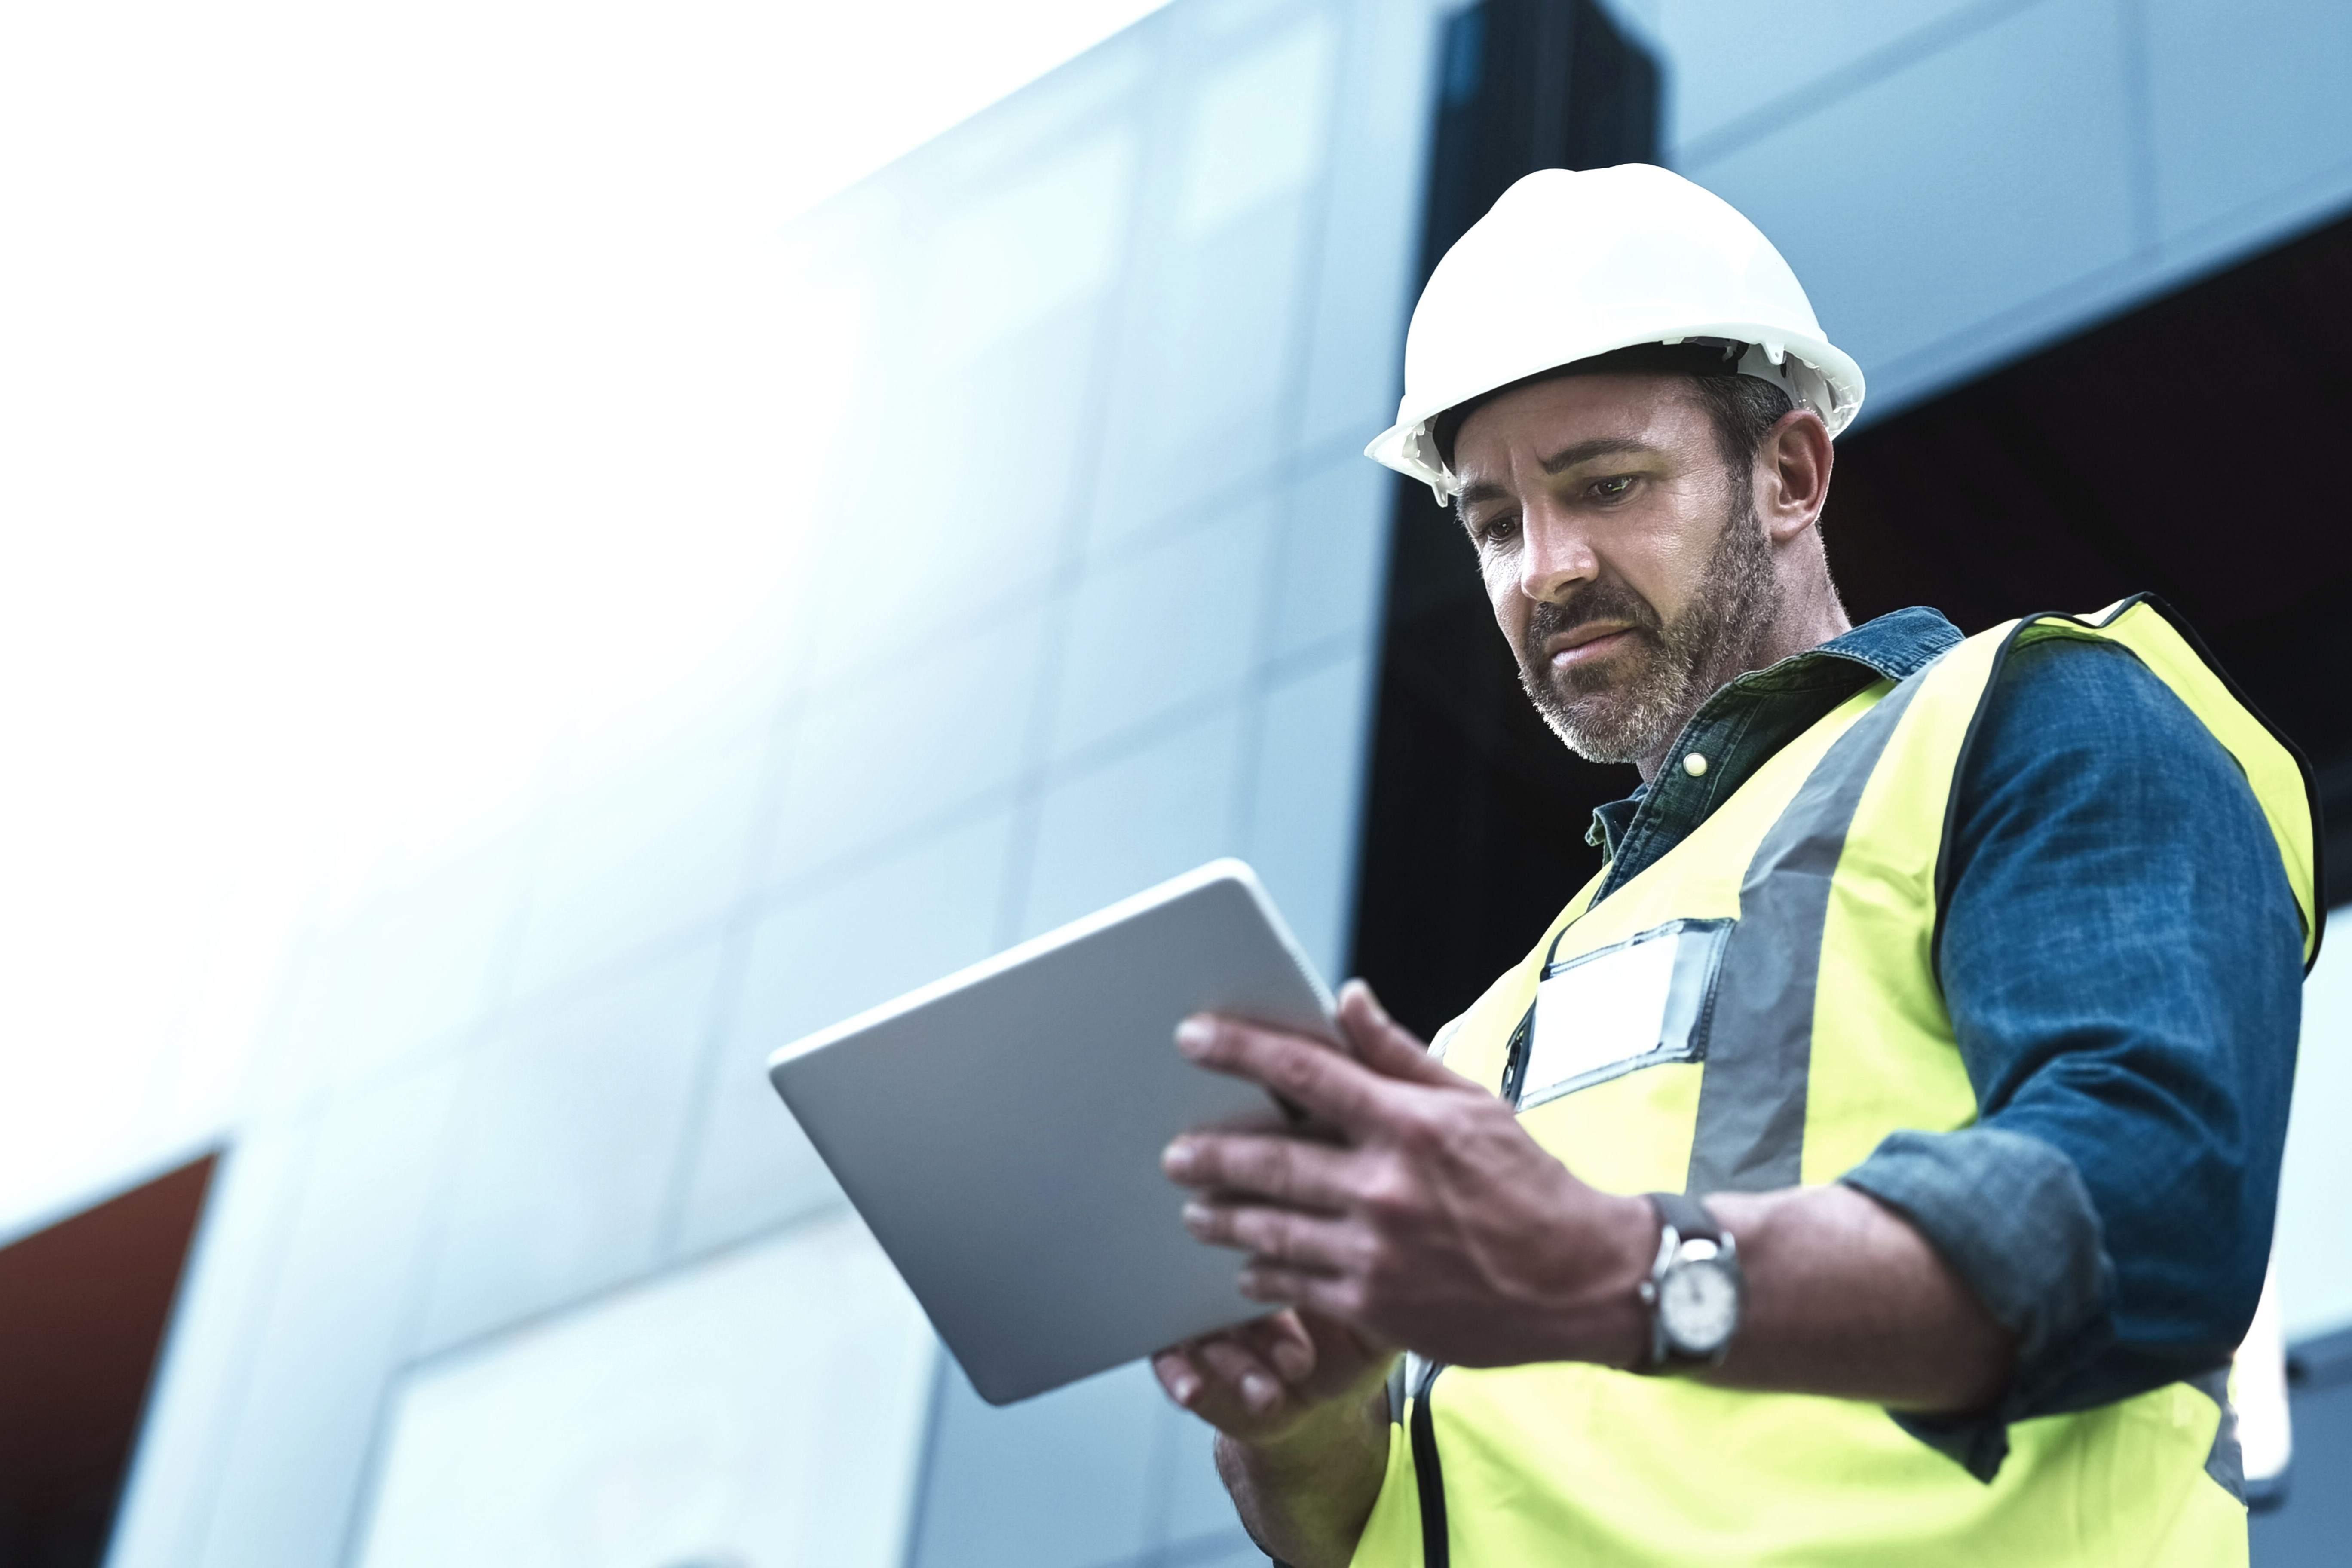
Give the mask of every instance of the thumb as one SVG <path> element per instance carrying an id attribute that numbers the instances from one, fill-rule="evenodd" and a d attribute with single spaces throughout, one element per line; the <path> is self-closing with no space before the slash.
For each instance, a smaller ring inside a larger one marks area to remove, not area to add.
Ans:
<path id="1" fill-rule="evenodd" d="M 1425 1045 L 1389 1016 L 1363 979 L 1350 979 L 1341 987 L 1337 1012 L 1338 1022 L 1351 1053 L 1366 1067 L 1383 1076 L 1430 1084 L 1451 1084 L 1464 1081 L 1430 1055 Z"/>

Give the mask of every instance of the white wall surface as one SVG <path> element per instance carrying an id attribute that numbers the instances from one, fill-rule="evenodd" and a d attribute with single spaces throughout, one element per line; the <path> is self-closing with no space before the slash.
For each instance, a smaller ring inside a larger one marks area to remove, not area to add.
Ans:
<path id="1" fill-rule="evenodd" d="M 613 731 L 633 686 L 671 719 L 724 677 L 749 687 L 776 643 L 768 616 L 808 512 L 775 432 L 819 452 L 843 331 L 785 288 L 760 242 L 783 223 L 1153 9 L 1161 0 L 897 0 L 562 4 L 558 0 L 433 0 L 318 11 L 282 0 L 124 0 L 103 6 L 0 11 L 0 697 L 12 763 L 0 785 L 0 1235 L 13 1234 L 215 1139 L 238 1118 L 291 924 L 335 924 L 351 898 L 386 893 L 536 805 L 553 735 Z M 396 1031 L 414 1003 L 479 1005 L 420 984 L 370 996 Z M 452 952 L 491 952 L 447 901 Z M 402 947 L 353 979 L 377 982 L 412 964 Z M 464 907 L 502 920 L 511 906 L 495 892 Z"/>
<path id="2" fill-rule="evenodd" d="M 898 1568 L 929 1399 L 932 1337 L 892 1267 L 852 1216 L 835 1215 L 410 1371 L 391 1405 L 376 1491 L 356 1561 L 363 1568 Z"/>
<path id="3" fill-rule="evenodd" d="M 2347 1195 L 2352 1191 L 2352 904 L 2332 910 L 2331 925 L 2318 963 L 2305 984 L 2303 1025 L 2292 1114 L 2283 1173 L 2275 1253 L 2284 1334 L 2288 1342 L 2352 1328 L 2352 1226 L 2344 1216 Z"/>
<path id="4" fill-rule="evenodd" d="M 1250 858 L 1326 972 L 1343 964 L 1389 489 L 1356 451 L 1385 419 L 1415 216 L 1426 5 L 1195 2 L 1150 18 L 791 226 L 765 262 L 835 389 L 822 423 L 768 432 L 812 521 L 782 571 L 744 585 L 763 609 L 728 638 L 740 657 L 665 674 L 561 738 L 527 789 L 317 890 L 223 1131 L 230 1150 L 169 1349 L 112 1559 L 116 1568 L 347 1563 L 372 1476 L 383 1489 L 365 1563 L 506 1561 L 583 1475 L 714 1387 L 745 1301 L 773 1285 L 785 1341 L 851 1334 L 866 1310 L 854 1258 L 835 1296 L 804 1288 L 832 1264 L 728 1262 L 650 1288 L 723 1249 L 837 1226 L 843 1200 L 760 1072 L 775 1046 L 1216 855 Z M 1170 1547 L 1206 1563 L 1240 1539 L 1220 1498 L 1202 1498 L 1198 1434 L 1129 1377 L 1002 1415 L 979 1405 L 941 1425 L 924 1472 L 945 1519 L 969 1502 L 968 1463 L 1013 1466 L 1059 1493 L 1055 1454 L 1135 1452 L 1139 1469 L 1086 1510 L 992 1514 L 998 1526 L 920 1536 L 925 1563 L 1108 1563 Z M 879 1493 L 826 1485 L 779 1496 L 814 1539 L 872 1509 Z M 591 1362 L 616 1366 L 610 1422 L 562 1391 Z M 752 1563 L 845 1559 L 780 1547 L 781 1513 L 736 1545 Z M 875 1462 L 887 1479 L 903 1435 L 877 1434 Z M 635 1514 L 612 1537 L 646 1563 Z M 572 1431 L 573 1447 L 493 1463 Z M 675 1410 L 646 1391 L 673 1381 L 692 1396 Z"/>

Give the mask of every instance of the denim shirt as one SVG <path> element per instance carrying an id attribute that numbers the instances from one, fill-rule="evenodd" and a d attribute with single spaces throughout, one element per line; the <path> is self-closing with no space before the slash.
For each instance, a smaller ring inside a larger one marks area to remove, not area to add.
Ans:
<path id="1" fill-rule="evenodd" d="M 1977 1122 L 1953 1133 L 1895 1132 L 1842 1180 L 1905 1215 L 2017 1341 L 2012 1384 L 1991 1409 L 1956 1418 L 1896 1414 L 1898 1423 L 1990 1481 L 2007 1452 L 2009 1423 L 2111 1402 L 2225 1366 L 2252 1317 L 2266 1269 L 2299 1026 L 2301 922 L 2273 837 L 2236 763 L 2179 699 L 2125 648 L 2063 637 L 2017 647 L 2004 664 L 1956 786 L 1952 879 L 1936 959 L 1937 976 L 1979 1106 Z M 1602 898 L 1669 850 L 1780 748 L 1871 680 L 1908 677 L 1960 639 L 1934 610 L 1898 611 L 1718 689 L 1691 720 L 1655 781 L 1596 812 L 1592 834 L 1611 856 Z M 1694 752 L 1708 761 L 1696 778 L 1675 762 Z"/>

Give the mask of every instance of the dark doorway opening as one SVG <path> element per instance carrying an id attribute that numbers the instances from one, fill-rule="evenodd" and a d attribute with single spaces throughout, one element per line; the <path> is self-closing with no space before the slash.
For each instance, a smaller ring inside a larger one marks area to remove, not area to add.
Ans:
<path id="1" fill-rule="evenodd" d="M 151 1379 L 215 1160 L 209 1155 L 0 1249 L 0 1568 L 94 1568 L 103 1558 L 117 1501 L 135 1442 Z"/>
<path id="2" fill-rule="evenodd" d="M 2342 472 L 2352 403 L 2352 218 L 2336 222 L 1843 438 L 1824 525 L 1832 569 L 1856 622 L 1911 604 L 1934 605 L 1969 632 L 2033 610 L 2091 611 L 2136 591 L 2157 591 L 2188 617 L 2248 697 L 2307 753 L 2321 788 L 2331 906 L 2352 899 L 2352 497 Z M 1635 773 L 1573 758 L 1533 714 L 1480 588 L 1468 542 L 1423 487 L 1399 486 L 1352 958 L 1400 1018 L 1426 1037 L 1523 953 L 1600 860 L 1585 837 L 1592 806 L 1629 793 Z M 1517 175 L 1538 166 L 1601 164 L 1654 157 L 1656 68 L 1591 5 L 1489 3 L 1449 24 L 1421 276 Z"/>
<path id="3" fill-rule="evenodd" d="M 1518 687 L 1515 661 L 1495 628 L 1467 539 L 1423 485 L 1400 480 L 1396 496 L 1352 959 L 1395 1016 L 1425 1037 L 1468 1003 L 1533 941 L 1567 897 L 1600 863 L 1584 839 L 1591 806 L 1626 794 L 1636 781 L 1633 769 L 1588 763 L 1566 751 L 1533 711 Z M 1515 180 L 1537 169 L 1601 167 L 1657 156 L 1658 67 L 1592 0 L 1488 0 L 1454 16 L 1446 24 L 1419 279 Z"/>

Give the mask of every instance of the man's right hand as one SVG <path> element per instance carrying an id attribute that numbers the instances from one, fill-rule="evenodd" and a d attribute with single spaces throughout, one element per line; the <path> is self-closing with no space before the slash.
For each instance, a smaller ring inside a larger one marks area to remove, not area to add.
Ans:
<path id="1" fill-rule="evenodd" d="M 1295 1568 L 1345 1568 L 1377 1498 L 1385 1470 L 1390 1425 L 1383 1385 L 1396 1353 L 1339 1321 L 1286 1309 L 1250 1323 L 1162 1351 L 1153 1358 L 1154 1370 L 1170 1397 L 1218 1429 L 1217 1465 L 1244 1524 L 1263 1550 Z"/>
<path id="2" fill-rule="evenodd" d="M 1278 1446 L 1331 1405 L 1360 1406 L 1384 1381 L 1396 1353 L 1335 1319 L 1288 1310 L 1160 1352 L 1153 1359 L 1154 1370 L 1169 1397 L 1239 1443 L 1252 1447 Z"/>

